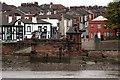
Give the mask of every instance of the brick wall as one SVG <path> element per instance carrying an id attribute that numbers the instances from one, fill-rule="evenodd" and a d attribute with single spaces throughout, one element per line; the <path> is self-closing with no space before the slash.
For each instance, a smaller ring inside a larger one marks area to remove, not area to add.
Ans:
<path id="1" fill-rule="evenodd" d="M 65 56 L 69 56 L 69 54 L 73 56 L 76 55 L 74 56 L 79 55 L 81 54 L 79 50 L 77 50 L 78 46 L 77 43 L 76 43 L 72 41 L 68 41 L 64 39 L 39 39 L 41 40 L 37 39 L 34 39 L 32 43 L 31 42 L 32 46 L 32 49 L 33 53 L 32 51 L 31 56 L 37 57 L 44 56 L 61 56 L 61 57 Z"/>
<path id="2" fill-rule="evenodd" d="M 2 53 L 5 54 L 10 54 L 15 52 L 16 51 L 26 47 L 31 46 L 31 40 L 26 40 L 24 41 L 11 43 L 2 43 Z"/>

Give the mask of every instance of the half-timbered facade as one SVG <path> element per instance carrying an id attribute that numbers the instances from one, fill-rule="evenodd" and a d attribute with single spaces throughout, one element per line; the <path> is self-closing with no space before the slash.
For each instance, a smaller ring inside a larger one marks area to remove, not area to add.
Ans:
<path id="1" fill-rule="evenodd" d="M 36 37 L 40 39 L 45 38 L 43 39 L 47 39 L 51 37 L 51 32 L 52 26 L 51 28 L 51 23 L 44 21 L 40 20 L 36 20 L 36 23 L 34 19 L 34 21 L 32 21 L 28 19 L 20 19 L 16 20 L 11 22 L 11 23 L 4 25 L 3 24 L 1 28 L 1 32 L 2 36 L 1 34 L 2 38 L 1 37 L 2 41 L 22 41 L 26 38 L 29 39 L 33 38 L 32 37 L 34 33 Z"/>

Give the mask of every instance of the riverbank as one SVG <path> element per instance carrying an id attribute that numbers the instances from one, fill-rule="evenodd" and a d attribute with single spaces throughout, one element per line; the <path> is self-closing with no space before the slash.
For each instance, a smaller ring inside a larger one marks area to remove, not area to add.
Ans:
<path id="1" fill-rule="evenodd" d="M 34 61 L 32 60 L 31 62 L 31 57 L 27 56 L 3 56 L 2 61 L 2 70 L 5 71 L 71 71 L 86 70 L 103 70 L 108 71 L 106 70 L 111 71 L 120 71 L 119 66 L 119 59 L 116 57 L 105 57 L 107 58 L 96 57 L 98 58 L 94 57 L 95 58 L 91 57 L 82 56 L 76 57 L 70 57 L 70 61 L 66 62 L 62 61 L 64 62 L 54 62 L 54 63 L 49 61 L 47 62 L 41 62 L 38 60 L 39 61 Z M 65 57 L 64 61 L 66 59 Z"/>

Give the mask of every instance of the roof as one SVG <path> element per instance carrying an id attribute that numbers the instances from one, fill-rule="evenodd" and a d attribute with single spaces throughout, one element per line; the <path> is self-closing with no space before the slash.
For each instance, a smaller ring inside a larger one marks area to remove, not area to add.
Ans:
<path id="1" fill-rule="evenodd" d="M 34 23 L 29 19 L 22 19 L 20 20 L 24 23 Z"/>
<path id="2" fill-rule="evenodd" d="M 3 22 L 0 24 L 1 26 L 1 24 L 4 25 L 8 24 L 8 21 L 6 15 L 5 15 L 1 13 L 0 12 L 0 16 L 2 16 L 2 18 L 0 18 L 1 19 L 2 19 L 0 22 Z"/>
<path id="3" fill-rule="evenodd" d="M 61 4 L 54 4 L 50 7 L 55 9 L 57 9 L 55 8 L 62 9 L 67 8 Z"/>
<path id="4" fill-rule="evenodd" d="M 37 18 L 40 19 L 48 19 L 46 18 L 55 19 L 59 19 L 60 21 L 61 17 L 61 16 L 57 14 L 52 14 L 54 15 L 38 15 Z"/>
<path id="5" fill-rule="evenodd" d="M 70 15 L 66 14 L 63 14 L 63 17 L 70 20 L 71 19 L 76 19 Z"/>
<path id="6" fill-rule="evenodd" d="M 35 24 L 29 19 L 18 19 L 20 20 L 24 23 L 28 23 Z M 42 23 L 51 24 L 51 23 L 41 20 L 37 20 L 37 23 L 41 23 L 42 25 Z M 19 20 L 14 20 L 10 23 L 6 25 L 12 25 L 17 21 Z"/>
<path id="7" fill-rule="evenodd" d="M 6 2 L 5 4 L 4 2 L 0 4 L 1 6 L 2 4 L 2 12 L 7 13 L 10 15 L 17 15 L 15 14 L 19 15 L 23 15 L 23 13 L 19 11 L 15 8 L 11 6 L 6 4 Z"/>
<path id="8" fill-rule="evenodd" d="M 18 20 L 14 20 L 10 23 L 7 25 L 15 25 L 13 24 L 17 21 L 20 20 L 24 23 L 31 23 L 33 22 L 29 19 L 18 19 Z"/>
<path id="9" fill-rule="evenodd" d="M 37 23 L 41 23 L 52 24 L 50 23 L 39 19 L 38 21 L 37 19 Z"/>
<path id="10" fill-rule="evenodd" d="M 92 20 L 93 21 L 104 21 L 108 19 L 106 18 L 105 18 L 102 16 L 98 16 L 98 17 Z"/>
<path id="11" fill-rule="evenodd" d="M 24 4 L 23 6 L 23 2 L 22 5 L 17 8 L 22 12 L 29 14 L 36 14 L 38 13 L 43 9 L 39 8 L 41 7 L 32 3 L 24 3 Z"/>

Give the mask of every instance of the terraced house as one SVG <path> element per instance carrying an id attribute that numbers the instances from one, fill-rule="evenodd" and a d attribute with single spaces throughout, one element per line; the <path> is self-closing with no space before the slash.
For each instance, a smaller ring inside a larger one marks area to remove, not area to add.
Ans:
<path id="1" fill-rule="evenodd" d="M 25 39 L 25 38 L 30 39 L 31 39 L 34 34 L 37 38 L 41 39 L 42 38 L 47 39 L 51 37 L 51 23 L 41 20 L 37 20 L 36 17 L 32 17 L 32 21 L 29 19 L 23 19 L 13 20 L 12 22 L 7 24 L 3 24 L 1 30 L 2 28 L 2 40 L 5 41 L 21 41 Z"/>

